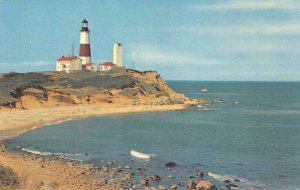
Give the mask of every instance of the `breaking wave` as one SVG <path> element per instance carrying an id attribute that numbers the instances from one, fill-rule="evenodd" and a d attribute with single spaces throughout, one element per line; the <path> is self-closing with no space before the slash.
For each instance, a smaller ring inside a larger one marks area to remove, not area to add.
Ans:
<path id="1" fill-rule="evenodd" d="M 220 175 L 215 173 L 209 172 L 208 171 L 208 176 L 209 176 L 214 179 L 220 182 L 224 182 L 229 184 L 233 184 L 237 186 L 236 190 L 237 189 L 243 190 L 245 189 L 262 188 L 264 185 L 257 182 L 248 180 L 244 178 L 239 177 L 232 175 L 227 175 L 229 174 L 224 175 Z"/>
<path id="2" fill-rule="evenodd" d="M 83 161 L 83 158 L 81 157 L 86 157 L 86 155 L 81 153 L 60 153 L 62 152 L 57 153 L 45 151 L 42 151 L 34 149 L 25 148 L 21 148 L 21 150 L 32 154 L 44 156 L 57 156 L 61 158 L 72 160 L 79 161 Z"/>

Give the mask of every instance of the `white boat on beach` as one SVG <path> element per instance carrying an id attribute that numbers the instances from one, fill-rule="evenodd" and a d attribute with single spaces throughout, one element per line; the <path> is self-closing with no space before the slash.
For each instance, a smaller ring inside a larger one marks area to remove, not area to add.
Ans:
<path id="1" fill-rule="evenodd" d="M 142 153 L 134 150 L 131 150 L 130 153 L 132 156 L 143 159 L 148 159 L 152 156 L 155 156 L 151 154 Z"/>

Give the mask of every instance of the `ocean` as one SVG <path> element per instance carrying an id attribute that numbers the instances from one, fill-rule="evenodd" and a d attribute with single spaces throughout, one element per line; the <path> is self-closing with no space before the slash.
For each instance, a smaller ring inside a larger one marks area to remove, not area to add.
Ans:
<path id="1" fill-rule="evenodd" d="M 205 172 L 206 178 L 214 182 L 217 186 L 226 188 L 226 183 L 221 181 L 228 180 L 237 185 L 239 189 L 268 189 L 272 190 L 293 189 L 300 189 L 300 82 L 212 82 L 190 81 L 168 81 L 169 85 L 176 91 L 184 94 L 190 98 L 198 98 L 210 100 L 216 103 L 191 108 L 179 111 L 132 113 L 92 117 L 64 122 L 47 126 L 27 132 L 13 139 L 8 140 L 8 146 L 12 149 L 19 145 L 23 146 L 26 151 L 46 155 L 53 154 L 72 159 L 89 161 L 100 165 L 104 165 L 113 160 L 123 164 L 130 164 L 133 168 L 142 167 L 148 168 L 144 175 L 159 175 L 167 177 L 166 184 L 175 183 L 182 181 L 187 182 L 190 176 L 195 176 L 196 172 L 201 171 Z M 145 160 L 132 157 L 129 153 L 131 149 L 155 155 L 150 159 Z M 171 161 L 178 165 L 171 170 L 164 165 Z M 167 179 L 168 175 L 173 175 L 175 179 Z M 209 90 L 205 93 L 200 90 L 204 88 Z M 186 187 L 179 187 L 180 190 Z"/>

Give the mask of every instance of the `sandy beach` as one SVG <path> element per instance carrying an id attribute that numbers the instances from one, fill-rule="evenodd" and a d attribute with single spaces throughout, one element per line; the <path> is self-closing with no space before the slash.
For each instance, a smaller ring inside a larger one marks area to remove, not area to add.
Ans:
<path id="1" fill-rule="evenodd" d="M 0 110 L 0 140 L 2 140 L 13 137 L 23 132 L 36 128 L 43 126 L 45 124 L 49 124 L 57 122 L 64 120 L 99 115 L 109 114 L 126 113 L 132 112 L 155 111 L 163 111 L 184 109 L 189 105 L 185 104 L 163 105 L 130 105 L 108 104 L 101 104 L 68 106 L 50 107 L 46 107 L 31 109 L 22 109 L 24 110 L 12 109 Z"/>
<path id="2" fill-rule="evenodd" d="M 25 109 L 21 110 L 15 109 L 0 110 L 0 135 L 1 143 L 0 164 L 11 168 L 17 175 L 20 179 L 20 189 L 95 189 L 121 189 L 122 183 L 128 179 L 130 172 L 120 166 L 118 170 L 123 176 L 116 181 L 113 176 L 110 181 L 105 181 L 104 178 L 108 173 L 107 168 L 100 168 L 92 164 L 86 163 L 75 163 L 75 162 L 58 158 L 44 158 L 33 155 L 25 155 L 12 153 L 7 151 L 3 140 L 14 137 L 24 132 L 49 124 L 65 120 L 91 116 L 109 114 L 150 111 L 158 111 L 179 110 L 187 108 L 190 104 L 158 105 L 129 105 L 107 104 L 99 104 L 95 105 L 82 105 L 72 106 L 46 107 L 31 109 Z"/>

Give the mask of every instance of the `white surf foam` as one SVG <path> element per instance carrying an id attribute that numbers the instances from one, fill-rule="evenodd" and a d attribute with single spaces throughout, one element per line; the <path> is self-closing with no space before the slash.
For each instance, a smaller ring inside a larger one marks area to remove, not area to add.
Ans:
<path id="1" fill-rule="evenodd" d="M 257 182 L 248 180 L 244 178 L 239 177 L 232 175 L 227 175 L 229 174 L 224 175 L 220 175 L 215 173 L 209 172 L 208 171 L 208 176 L 209 176 L 218 181 L 222 182 L 226 181 L 230 181 L 232 184 L 236 184 L 238 187 L 237 189 L 243 190 L 244 189 L 252 188 L 263 187 L 264 185 Z"/>
<path id="2" fill-rule="evenodd" d="M 47 152 L 35 150 L 34 149 L 22 148 L 21 149 L 21 150 L 26 152 L 34 154 L 39 155 L 45 156 L 56 155 L 56 153 Z"/>
<path id="3" fill-rule="evenodd" d="M 77 153 L 58 153 L 43 151 L 38 150 L 34 149 L 25 148 L 21 148 L 21 150 L 32 154 L 44 156 L 53 156 L 51 155 L 57 156 L 61 158 L 72 160 L 81 161 L 83 161 L 83 159 L 79 159 L 85 154 Z"/>
<path id="4" fill-rule="evenodd" d="M 49 123 L 42 124 L 45 126 L 54 125 L 62 123 L 68 121 L 76 119 L 74 118 L 67 118 L 69 119 L 60 120 L 55 122 Z"/>

